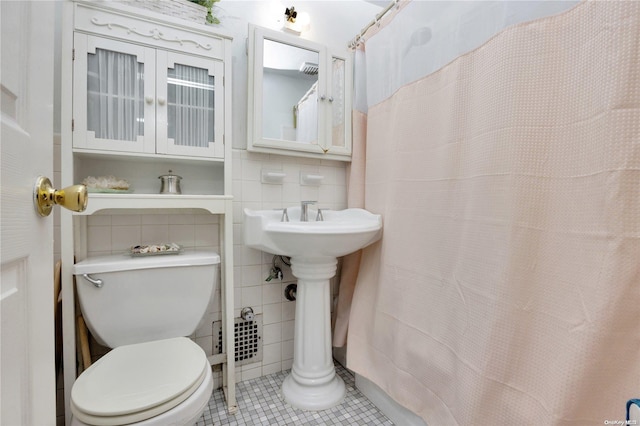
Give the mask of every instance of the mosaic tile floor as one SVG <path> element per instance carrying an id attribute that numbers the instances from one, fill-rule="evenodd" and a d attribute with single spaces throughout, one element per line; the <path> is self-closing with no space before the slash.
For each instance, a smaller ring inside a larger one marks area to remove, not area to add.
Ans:
<path id="1" fill-rule="evenodd" d="M 238 411 L 235 415 L 228 415 L 224 402 L 224 397 L 221 389 L 215 390 L 202 418 L 198 421 L 196 426 L 225 425 L 239 425 L 243 426 L 266 425 L 290 425 L 294 426 L 305 425 L 376 425 L 393 426 L 392 422 L 373 405 L 356 387 L 353 375 L 340 365 L 336 364 L 337 373 L 344 379 L 347 390 L 346 398 L 339 406 L 323 411 L 311 412 L 295 409 L 283 401 L 280 395 L 280 387 L 289 370 L 251 380 L 245 381 L 237 384 L 236 391 Z"/>

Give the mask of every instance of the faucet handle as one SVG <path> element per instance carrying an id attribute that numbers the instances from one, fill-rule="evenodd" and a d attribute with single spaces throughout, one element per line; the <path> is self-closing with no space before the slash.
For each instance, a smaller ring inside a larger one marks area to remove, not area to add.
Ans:
<path id="1" fill-rule="evenodd" d="M 282 210 L 281 222 L 289 222 L 288 211 L 287 213 L 287 208 L 277 208 L 273 210 L 279 211 Z"/>
<path id="2" fill-rule="evenodd" d="M 316 221 L 324 221 L 323 212 L 323 211 L 332 210 L 328 208 L 318 208 L 317 210 Z"/>

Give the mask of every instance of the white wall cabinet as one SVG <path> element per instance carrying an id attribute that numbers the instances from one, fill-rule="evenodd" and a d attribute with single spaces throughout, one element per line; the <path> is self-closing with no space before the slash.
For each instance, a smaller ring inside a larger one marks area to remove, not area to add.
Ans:
<path id="1" fill-rule="evenodd" d="M 248 150 L 251 151 L 349 161 L 351 157 L 351 107 L 352 77 L 351 56 L 346 52 L 340 54 L 323 45 L 276 31 L 249 25 L 248 90 Z"/>
<path id="2" fill-rule="evenodd" d="M 77 32 L 74 36 L 74 88 L 73 119 L 74 135 L 73 146 L 75 150 L 85 149 L 156 154 L 169 154 L 215 158 L 224 158 L 224 86 L 224 63 L 221 59 L 184 54 Z"/>
<path id="3" fill-rule="evenodd" d="M 87 210 L 81 213 L 60 212 L 62 273 L 65 404 L 69 415 L 70 391 L 76 378 L 75 313 L 72 266 L 87 256 L 87 216 L 106 210 L 130 214 L 144 214 L 148 211 L 185 211 L 204 210 L 219 217 L 221 268 L 221 305 L 224 348 L 234 348 L 233 317 L 233 225 L 231 157 L 231 37 L 211 27 L 115 2 L 68 0 L 64 6 L 62 34 L 61 107 L 61 182 L 63 186 L 79 183 L 87 176 L 115 175 L 130 182 L 133 190 L 129 193 L 90 193 Z M 234 351 L 228 349 L 225 353 L 208 357 L 212 364 L 222 364 L 224 388 L 228 411 L 236 412 Z M 170 169 L 182 176 L 183 194 L 159 194 L 160 183 L 157 177 Z"/>

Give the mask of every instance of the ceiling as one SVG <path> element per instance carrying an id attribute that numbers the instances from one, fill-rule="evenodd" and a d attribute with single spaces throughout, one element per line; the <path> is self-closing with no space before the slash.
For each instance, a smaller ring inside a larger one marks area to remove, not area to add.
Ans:
<path id="1" fill-rule="evenodd" d="M 382 7 L 386 7 L 388 4 L 392 2 L 392 0 L 363 0 L 369 3 L 373 4 L 382 8 Z"/>

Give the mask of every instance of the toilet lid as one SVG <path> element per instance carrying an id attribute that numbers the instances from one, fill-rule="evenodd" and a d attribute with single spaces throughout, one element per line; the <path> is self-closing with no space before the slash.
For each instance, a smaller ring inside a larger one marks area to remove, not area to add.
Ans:
<path id="1" fill-rule="evenodd" d="M 113 419 L 138 421 L 152 417 L 175 407 L 191 395 L 204 380 L 209 363 L 203 350 L 190 339 L 181 337 L 118 347 L 112 350 L 81 374 L 72 387 L 71 398 L 71 410 L 80 420 L 90 424 L 110 424 Z"/>

